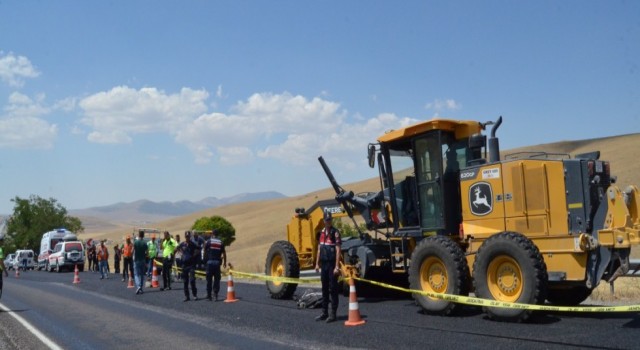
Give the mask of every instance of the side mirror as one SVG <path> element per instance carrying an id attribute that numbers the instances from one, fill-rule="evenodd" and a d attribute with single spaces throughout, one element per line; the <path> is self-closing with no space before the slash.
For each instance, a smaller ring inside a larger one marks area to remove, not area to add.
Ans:
<path id="1" fill-rule="evenodd" d="M 486 135 L 478 134 L 473 134 L 469 139 L 469 148 L 474 149 L 480 149 L 486 146 Z"/>
<path id="2" fill-rule="evenodd" d="M 374 158 L 375 152 L 375 145 L 371 144 L 369 144 L 368 151 L 368 163 L 370 168 L 374 168 L 375 164 L 375 156 Z"/>

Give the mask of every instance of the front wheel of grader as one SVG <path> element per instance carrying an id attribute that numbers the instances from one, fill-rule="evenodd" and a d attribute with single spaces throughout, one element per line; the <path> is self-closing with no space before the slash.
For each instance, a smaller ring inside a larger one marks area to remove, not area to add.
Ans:
<path id="1" fill-rule="evenodd" d="M 547 295 L 547 274 L 546 265 L 540 252 L 533 242 L 524 235 L 513 232 L 503 232 L 490 237 L 480 246 L 475 259 L 473 271 L 475 293 L 478 298 L 507 302 L 536 305 L 543 303 Z M 499 321 L 516 322 L 526 321 L 531 315 L 533 311 L 517 308 L 483 307 L 489 318 Z"/>
<path id="2" fill-rule="evenodd" d="M 287 241 L 277 241 L 273 243 L 268 252 L 265 267 L 265 275 L 274 277 L 299 278 L 300 274 L 300 268 L 298 255 L 293 245 Z M 272 299 L 287 299 L 292 297 L 297 287 L 297 283 L 288 283 L 280 281 L 267 281 L 266 285 Z"/>

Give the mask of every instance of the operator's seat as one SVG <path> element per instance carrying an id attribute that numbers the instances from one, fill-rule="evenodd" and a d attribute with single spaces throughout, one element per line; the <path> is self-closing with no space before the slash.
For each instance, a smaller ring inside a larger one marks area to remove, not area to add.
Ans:
<path id="1" fill-rule="evenodd" d="M 419 224 L 417 202 L 417 193 L 416 180 L 414 176 L 407 176 L 402 183 L 402 197 L 403 199 L 401 208 L 402 216 L 402 225 L 406 227 L 409 226 L 418 226 Z"/>

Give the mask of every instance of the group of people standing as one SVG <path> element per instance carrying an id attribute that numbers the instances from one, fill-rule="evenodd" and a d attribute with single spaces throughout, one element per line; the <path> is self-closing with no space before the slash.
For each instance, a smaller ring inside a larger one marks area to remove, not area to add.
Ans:
<path id="1" fill-rule="evenodd" d="M 171 290 L 171 273 L 174 261 L 180 271 L 185 297 L 184 302 L 191 300 L 191 294 L 194 300 L 198 300 L 196 283 L 195 279 L 196 269 L 202 268 L 206 269 L 207 293 L 207 300 L 218 300 L 218 294 L 220 289 L 221 267 L 226 267 L 226 256 L 225 245 L 219 237 L 215 228 L 210 237 L 205 239 L 196 232 L 186 231 L 184 241 L 180 243 L 180 236 L 176 235 L 175 239 L 165 230 L 163 240 L 158 244 L 154 233 L 148 243 L 144 241 L 145 230 L 140 230 L 134 242 L 128 235 L 123 246 L 114 245 L 114 264 L 116 273 L 120 273 L 120 260 L 123 260 L 122 281 L 126 281 L 130 278 L 134 277 L 137 296 L 143 294 L 145 277 L 150 277 L 153 261 L 157 261 L 158 251 L 162 250 L 162 268 L 161 272 L 163 284 L 159 291 Z"/>

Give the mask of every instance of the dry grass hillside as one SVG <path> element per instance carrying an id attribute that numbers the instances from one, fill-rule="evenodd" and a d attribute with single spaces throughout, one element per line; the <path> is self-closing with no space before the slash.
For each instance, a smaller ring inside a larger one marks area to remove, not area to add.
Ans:
<path id="1" fill-rule="evenodd" d="M 229 259 L 237 269 L 250 272 L 260 272 L 264 270 L 266 254 L 273 241 L 285 239 L 286 226 L 294 214 L 294 208 L 299 207 L 308 208 L 318 200 L 332 198 L 335 194 L 328 185 L 326 189 L 299 196 L 273 200 L 244 203 L 215 208 L 158 223 L 153 226 L 169 231 L 173 234 L 181 234 L 190 227 L 195 220 L 204 216 L 220 215 L 230 221 L 236 229 L 236 240 L 228 250 Z M 505 151 L 502 155 L 522 151 L 542 150 L 547 152 L 577 154 L 597 150 L 601 150 L 601 159 L 610 160 L 612 172 L 618 176 L 618 184 L 623 188 L 630 184 L 640 185 L 640 163 L 637 158 L 637 151 L 640 147 L 640 134 L 621 136 L 590 140 L 561 142 Z M 132 227 L 106 227 L 102 229 L 97 225 L 88 228 L 86 233 L 82 234 L 82 238 L 105 238 L 119 242 L 123 236 L 132 232 Z M 378 179 L 368 179 L 357 183 L 342 184 L 343 188 L 357 192 L 376 191 L 380 189 Z"/>

